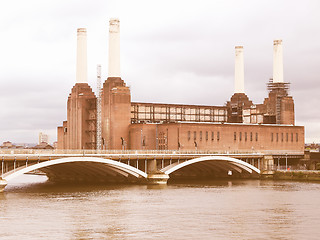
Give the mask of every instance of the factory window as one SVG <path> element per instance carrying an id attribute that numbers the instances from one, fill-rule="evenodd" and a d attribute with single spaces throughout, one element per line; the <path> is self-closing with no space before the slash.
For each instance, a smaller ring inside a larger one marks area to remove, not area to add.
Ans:
<path id="1" fill-rule="evenodd" d="M 279 139 L 279 135 L 280 134 L 276 133 L 276 140 L 278 143 Z"/>
<path id="2" fill-rule="evenodd" d="M 286 142 L 288 142 L 288 137 L 289 139 L 288 133 L 286 133 Z"/>
<path id="3" fill-rule="evenodd" d="M 196 140 L 196 131 L 194 131 L 194 140 Z"/>
<path id="4" fill-rule="evenodd" d="M 191 133 L 192 132 L 188 131 L 188 142 L 191 138 Z"/>
<path id="5" fill-rule="evenodd" d="M 220 132 L 217 132 L 217 141 L 221 140 L 220 139 Z"/>
<path id="6" fill-rule="evenodd" d="M 202 131 L 200 131 L 200 141 L 202 141 Z"/>
<path id="7" fill-rule="evenodd" d="M 250 134 L 250 141 L 253 141 L 253 135 L 251 131 Z"/>
<path id="8" fill-rule="evenodd" d="M 258 141 L 258 133 L 256 133 L 256 141 Z"/>
<path id="9" fill-rule="evenodd" d="M 240 131 L 239 136 L 239 140 L 242 141 L 242 133 Z"/>
<path id="10" fill-rule="evenodd" d="M 247 141 L 247 132 L 243 133 L 245 134 L 245 141 Z"/>
<path id="11" fill-rule="evenodd" d="M 281 142 L 285 141 L 284 140 L 284 135 L 285 134 L 281 133 Z"/>
<path id="12" fill-rule="evenodd" d="M 236 132 L 234 132 L 234 141 L 236 141 Z"/>
<path id="13" fill-rule="evenodd" d="M 291 133 L 291 142 L 293 142 L 293 133 Z"/>
<path id="14" fill-rule="evenodd" d="M 298 133 L 296 133 L 296 142 L 298 142 Z"/>
<path id="15" fill-rule="evenodd" d="M 206 131 L 206 141 L 208 141 L 208 131 Z"/>
<path id="16" fill-rule="evenodd" d="M 271 134 L 271 141 L 273 142 L 274 141 L 273 134 L 272 132 Z"/>
<path id="17" fill-rule="evenodd" d="M 211 139 L 213 142 L 214 138 L 214 132 L 212 130 L 211 135 Z"/>

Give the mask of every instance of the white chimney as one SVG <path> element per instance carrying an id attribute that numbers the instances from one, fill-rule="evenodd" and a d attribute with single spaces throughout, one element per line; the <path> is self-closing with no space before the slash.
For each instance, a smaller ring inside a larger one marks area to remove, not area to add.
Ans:
<path id="1" fill-rule="evenodd" d="M 120 77 L 120 23 L 119 19 L 112 18 L 109 22 L 109 60 L 108 77 Z"/>
<path id="2" fill-rule="evenodd" d="M 274 40 L 273 57 L 273 83 L 283 83 L 283 55 L 282 44 L 282 40 Z"/>
<path id="3" fill-rule="evenodd" d="M 86 29 L 84 28 L 78 28 L 77 31 L 77 57 L 76 76 L 76 82 L 79 83 L 87 83 L 87 36 Z"/>
<path id="4" fill-rule="evenodd" d="M 236 46 L 235 49 L 235 84 L 234 93 L 244 93 L 244 69 L 243 50 L 243 46 Z"/>

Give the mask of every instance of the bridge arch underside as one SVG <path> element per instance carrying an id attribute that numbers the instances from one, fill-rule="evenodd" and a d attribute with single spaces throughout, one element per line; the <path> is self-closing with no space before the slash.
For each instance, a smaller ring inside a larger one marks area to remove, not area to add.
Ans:
<path id="1" fill-rule="evenodd" d="M 220 160 L 207 160 L 205 161 L 201 161 L 193 163 L 189 165 L 184 166 L 176 170 L 169 173 L 169 181 L 177 180 L 200 179 L 238 178 L 259 178 L 259 173 L 246 166 L 237 163 Z"/>
<path id="2" fill-rule="evenodd" d="M 108 159 L 88 157 L 70 157 L 68 158 L 64 158 L 46 161 L 21 167 L 11 171 L 3 175 L 3 177 L 7 182 L 25 173 L 39 170 L 45 173 L 51 181 L 60 182 L 80 182 L 123 183 L 136 183 L 144 180 L 147 178 L 147 174 L 136 168 L 120 162 Z"/>
<path id="3" fill-rule="evenodd" d="M 128 183 L 139 182 L 139 178 L 126 172 L 122 170 L 102 163 L 84 162 L 74 162 L 70 163 L 63 163 L 42 168 L 38 169 L 46 174 L 50 181 L 59 182 L 77 182 L 112 183 Z"/>

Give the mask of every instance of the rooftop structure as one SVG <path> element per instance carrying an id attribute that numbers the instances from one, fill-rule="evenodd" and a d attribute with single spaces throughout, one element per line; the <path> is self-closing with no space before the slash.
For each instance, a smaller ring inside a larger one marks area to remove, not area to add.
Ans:
<path id="1" fill-rule="evenodd" d="M 120 21 L 112 18 L 109 22 L 109 63 L 108 76 L 101 89 L 101 95 L 98 87 L 99 96 L 95 96 L 86 81 L 78 79 L 68 98 L 68 112 L 67 119 L 58 130 L 58 149 L 96 149 L 113 150 L 122 149 L 173 150 L 258 151 L 277 150 L 281 151 L 292 150 L 304 151 L 304 127 L 294 125 L 294 105 L 293 98 L 289 94 L 289 84 L 283 81 L 283 71 L 282 40 L 274 40 L 274 59 L 273 78 L 268 84 L 268 95 L 262 104 L 254 104 L 245 93 L 244 82 L 244 71 L 243 46 L 235 46 L 235 75 L 234 94 L 224 106 L 215 106 L 148 103 L 132 102 L 130 90 L 126 85 L 120 74 Z M 82 66 L 77 64 L 77 72 L 82 72 L 81 76 L 85 76 L 87 71 L 79 70 Z M 84 57 L 79 60 L 86 68 Z M 84 46 L 84 41 L 79 42 L 78 37 L 78 45 Z M 79 56 L 87 56 L 85 54 L 77 52 Z M 99 123 L 100 113 L 101 112 L 101 129 Z M 97 104 L 101 100 L 101 110 Z M 85 47 L 81 47 L 82 51 L 86 51 Z"/>

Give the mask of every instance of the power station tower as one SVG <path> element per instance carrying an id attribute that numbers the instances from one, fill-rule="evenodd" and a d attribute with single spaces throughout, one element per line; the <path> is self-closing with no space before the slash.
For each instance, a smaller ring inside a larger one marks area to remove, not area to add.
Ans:
<path id="1" fill-rule="evenodd" d="M 96 148 L 97 150 L 101 150 L 102 148 L 102 135 L 101 118 L 101 65 L 97 65 L 97 123 L 96 127 L 97 135 L 96 133 L 97 140 L 97 144 Z"/>

